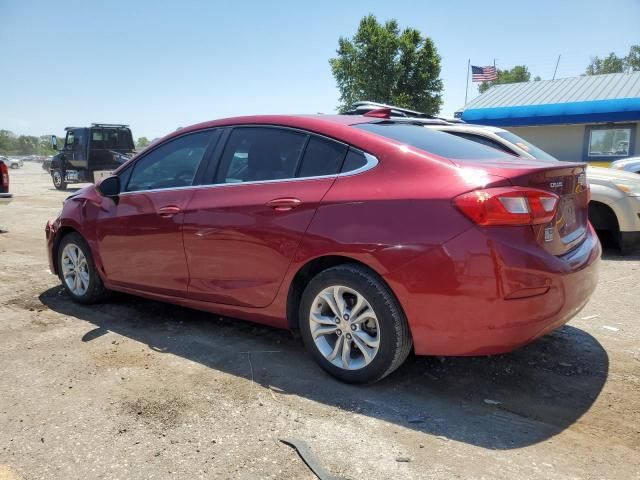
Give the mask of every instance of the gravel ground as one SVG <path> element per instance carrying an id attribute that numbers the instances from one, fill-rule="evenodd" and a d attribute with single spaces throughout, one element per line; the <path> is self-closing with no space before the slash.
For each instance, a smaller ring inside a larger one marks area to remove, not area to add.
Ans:
<path id="1" fill-rule="evenodd" d="M 286 332 L 123 295 L 96 307 L 73 305 L 48 270 L 44 242 L 44 222 L 57 214 L 67 193 L 56 191 L 39 165 L 29 163 L 19 170 L 10 172 L 14 202 L 0 209 L 0 224 L 10 231 L 0 236 L 0 480 L 32 479 L 315 478 L 292 448 L 277 441 L 284 436 L 305 441 L 323 466 L 338 478 L 361 479 L 415 478 L 514 479 L 629 479 L 640 478 L 640 256 L 620 257 L 614 252 L 605 253 L 599 287 L 586 308 L 567 326 L 512 354 L 477 358 L 413 358 L 397 372 L 374 386 L 354 387 L 337 382 L 317 368 L 300 344 Z"/>

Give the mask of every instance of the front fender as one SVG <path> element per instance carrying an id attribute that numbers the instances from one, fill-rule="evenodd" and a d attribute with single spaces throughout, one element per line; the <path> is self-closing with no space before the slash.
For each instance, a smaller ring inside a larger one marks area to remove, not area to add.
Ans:
<path id="1" fill-rule="evenodd" d="M 637 217 L 640 212 L 640 200 L 634 197 L 629 197 L 623 192 L 613 186 L 592 183 L 590 186 L 591 190 L 591 201 L 602 203 L 611 209 L 615 215 L 617 219 L 620 231 L 636 231 L 640 230 L 640 219 Z"/>

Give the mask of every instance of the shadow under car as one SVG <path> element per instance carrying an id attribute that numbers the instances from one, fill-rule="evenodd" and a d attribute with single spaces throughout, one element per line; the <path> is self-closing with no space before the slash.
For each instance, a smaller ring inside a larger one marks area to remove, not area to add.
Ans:
<path id="1" fill-rule="evenodd" d="M 514 449 L 546 440 L 573 424 L 589 409 L 600 393 L 607 379 L 609 363 L 607 353 L 594 337 L 572 326 L 566 326 L 513 353 L 487 357 L 410 357 L 404 366 L 378 383 L 367 386 L 353 386 L 339 382 L 318 368 L 298 340 L 286 331 L 213 315 L 163 303 L 116 293 L 111 302 L 92 306 L 74 304 L 59 286 L 41 293 L 40 300 L 54 311 L 90 322 L 96 326 L 77 341 L 90 341 L 110 331 L 145 344 L 156 351 L 171 353 L 233 375 L 248 379 L 280 393 L 300 396 L 337 408 L 353 411 L 431 435 L 440 436 L 490 449 Z M 247 355 L 251 355 L 252 363 L 247 362 Z"/>

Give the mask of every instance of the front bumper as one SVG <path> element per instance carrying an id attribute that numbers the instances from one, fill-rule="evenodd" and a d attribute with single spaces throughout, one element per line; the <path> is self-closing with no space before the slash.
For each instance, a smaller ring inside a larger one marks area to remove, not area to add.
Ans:
<path id="1" fill-rule="evenodd" d="M 626 196 L 616 202 L 612 206 L 617 218 L 619 227 L 621 232 L 640 232 L 640 197 L 634 196 Z"/>
<path id="2" fill-rule="evenodd" d="M 0 193 L 0 205 L 5 205 L 11 203 L 13 196 L 11 193 Z"/>
<path id="3" fill-rule="evenodd" d="M 585 306 L 596 286 L 601 248 L 595 232 L 590 226 L 588 233 L 581 245 L 562 257 L 555 257 L 533 246 L 516 242 L 504 243 L 485 235 L 480 229 L 473 228 L 434 250 L 412 268 L 419 267 L 422 274 L 418 278 L 414 270 L 410 277 L 398 278 L 404 274 L 394 273 L 393 287 L 402 305 L 409 321 L 416 353 L 422 355 L 466 356 L 495 354 L 512 351 L 565 324 Z"/>
<path id="4" fill-rule="evenodd" d="M 49 220 L 46 225 L 45 229 L 46 247 L 49 265 L 49 268 L 52 274 L 57 274 L 53 252 L 56 235 L 58 227 L 58 222 Z"/>

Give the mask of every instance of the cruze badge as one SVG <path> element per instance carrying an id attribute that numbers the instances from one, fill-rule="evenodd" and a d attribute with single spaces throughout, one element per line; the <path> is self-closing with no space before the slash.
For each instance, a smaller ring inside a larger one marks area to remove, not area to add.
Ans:
<path id="1" fill-rule="evenodd" d="M 550 185 L 550 188 L 561 188 L 563 186 L 563 182 L 562 181 L 558 181 L 556 182 L 552 182 L 548 185 Z"/>

